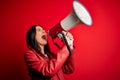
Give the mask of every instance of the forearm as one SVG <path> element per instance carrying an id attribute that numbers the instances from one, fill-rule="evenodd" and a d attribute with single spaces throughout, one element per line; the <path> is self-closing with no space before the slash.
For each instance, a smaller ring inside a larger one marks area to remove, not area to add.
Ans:
<path id="1" fill-rule="evenodd" d="M 74 72 L 75 68 L 74 63 L 74 53 L 72 53 L 72 55 L 68 57 L 68 58 L 65 63 L 62 69 L 65 74 L 69 74 Z"/>

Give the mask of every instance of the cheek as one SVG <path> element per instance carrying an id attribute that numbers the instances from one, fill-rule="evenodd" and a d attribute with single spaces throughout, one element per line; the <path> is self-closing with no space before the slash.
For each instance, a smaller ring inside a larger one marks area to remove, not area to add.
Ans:
<path id="1" fill-rule="evenodd" d="M 36 34 L 35 38 L 38 43 L 42 41 L 42 39 L 40 35 Z"/>

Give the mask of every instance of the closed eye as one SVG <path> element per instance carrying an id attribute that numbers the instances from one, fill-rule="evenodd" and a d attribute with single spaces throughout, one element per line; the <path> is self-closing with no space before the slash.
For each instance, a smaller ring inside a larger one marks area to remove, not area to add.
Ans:
<path id="1" fill-rule="evenodd" d="M 41 31 L 45 29 L 42 28 L 37 28 L 37 31 Z"/>

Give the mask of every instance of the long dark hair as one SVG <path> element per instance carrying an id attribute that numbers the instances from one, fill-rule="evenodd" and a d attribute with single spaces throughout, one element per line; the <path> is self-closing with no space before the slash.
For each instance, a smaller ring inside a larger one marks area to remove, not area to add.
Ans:
<path id="1" fill-rule="evenodd" d="M 26 42 L 27 44 L 29 49 L 34 49 L 37 53 L 41 53 L 41 50 L 39 46 L 38 45 L 37 41 L 35 40 L 36 30 L 36 26 L 41 26 L 39 25 L 33 25 L 27 32 L 26 38 Z M 44 48 L 44 51 L 47 52 L 51 52 L 49 47 L 48 43 L 47 43 Z"/>

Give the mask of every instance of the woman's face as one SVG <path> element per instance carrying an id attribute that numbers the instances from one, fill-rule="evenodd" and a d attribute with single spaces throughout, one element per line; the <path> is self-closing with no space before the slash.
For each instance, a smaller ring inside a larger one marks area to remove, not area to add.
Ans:
<path id="1" fill-rule="evenodd" d="M 38 44 L 43 46 L 47 44 L 47 35 L 44 29 L 40 26 L 36 26 L 36 33 L 35 38 Z"/>

